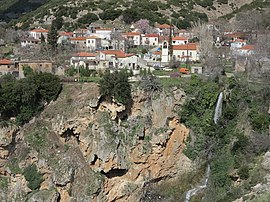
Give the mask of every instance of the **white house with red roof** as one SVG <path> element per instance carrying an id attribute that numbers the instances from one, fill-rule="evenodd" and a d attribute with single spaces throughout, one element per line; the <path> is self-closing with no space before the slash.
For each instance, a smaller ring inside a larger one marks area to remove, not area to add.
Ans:
<path id="1" fill-rule="evenodd" d="M 137 46 L 141 45 L 141 33 L 137 32 L 126 32 L 128 33 L 123 33 L 122 36 L 126 39 L 128 43 L 130 43 L 131 46 Z"/>
<path id="2" fill-rule="evenodd" d="M 143 35 L 142 36 L 142 45 L 157 46 L 158 46 L 159 42 L 158 40 L 159 36 L 158 34 L 145 34 Z"/>
<path id="3" fill-rule="evenodd" d="M 110 40 L 111 38 L 111 36 L 113 29 L 109 28 L 96 28 L 93 34 L 96 36 L 97 36 L 103 39 Z"/>
<path id="4" fill-rule="evenodd" d="M 89 69 L 96 69 L 97 66 L 96 55 L 95 53 L 82 52 L 78 52 L 80 53 L 77 53 L 73 56 L 70 59 L 70 65 L 75 67 L 75 68 L 79 67 L 83 67 Z"/>
<path id="5" fill-rule="evenodd" d="M 255 47 L 254 45 L 246 45 L 240 48 L 235 51 L 235 54 L 241 56 L 248 56 L 254 53 Z"/>
<path id="6" fill-rule="evenodd" d="M 41 40 L 41 36 L 43 35 L 46 41 L 47 39 L 47 38 L 49 30 L 45 29 L 34 29 L 30 31 L 29 32 L 29 36 L 37 40 Z"/>
<path id="7" fill-rule="evenodd" d="M 173 33 L 173 26 L 171 26 L 167 24 L 160 24 L 155 27 L 159 35 L 164 36 L 165 36 L 169 35 L 170 29 L 171 27 L 172 31 L 172 35 Z"/>
<path id="8" fill-rule="evenodd" d="M 99 62 L 98 68 L 104 69 L 105 68 L 119 68 L 136 69 L 138 65 L 138 59 L 136 55 L 132 54 L 127 54 L 123 51 L 119 50 L 105 50 L 99 52 L 97 58 Z"/>
<path id="9" fill-rule="evenodd" d="M 161 62 L 167 63 L 171 60 L 170 59 L 177 61 L 183 61 L 183 62 L 188 60 L 191 61 L 198 61 L 199 59 L 199 48 L 198 44 L 194 43 L 189 43 L 178 45 L 174 45 L 172 49 L 173 49 L 172 58 L 170 58 L 169 51 L 169 45 L 168 41 L 164 41 L 162 46 L 161 57 Z"/>
<path id="10" fill-rule="evenodd" d="M 70 37 L 70 42 L 75 49 L 78 50 L 85 50 L 87 49 L 86 42 L 87 37 L 72 37 L 71 39 Z"/>
<path id="11" fill-rule="evenodd" d="M 177 37 L 173 37 L 172 40 L 172 45 L 182 45 L 188 43 L 188 38 L 179 36 L 175 36 Z"/>
<path id="12" fill-rule="evenodd" d="M 173 48 L 173 59 L 177 61 L 188 61 L 186 60 L 193 61 L 198 61 L 199 59 L 199 48 L 198 44 L 194 43 L 189 43 L 185 44 L 179 45 L 174 45 Z"/>
<path id="13" fill-rule="evenodd" d="M 86 37 L 86 46 L 88 50 L 92 51 L 96 51 L 96 50 L 101 48 L 101 38 L 96 36 L 90 36 Z"/>
<path id="14" fill-rule="evenodd" d="M 246 45 L 246 40 L 240 39 L 235 39 L 235 40 L 231 42 L 230 47 L 231 50 L 236 49 L 242 48 L 242 47 Z"/>

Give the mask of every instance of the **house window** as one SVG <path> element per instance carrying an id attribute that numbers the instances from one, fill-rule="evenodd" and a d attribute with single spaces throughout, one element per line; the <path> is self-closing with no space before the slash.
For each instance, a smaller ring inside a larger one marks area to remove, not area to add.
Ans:
<path id="1" fill-rule="evenodd" d="M 164 42 L 163 44 L 163 48 L 167 48 L 167 42 Z"/>
<path id="2" fill-rule="evenodd" d="M 94 42 L 94 40 L 92 40 L 92 45 Z"/>
<path id="3" fill-rule="evenodd" d="M 155 38 L 155 41 L 157 41 L 157 38 Z"/>
<path id="4" fill-rule="evenodd" d="M 192 52 L 190 52 L 190 56 L 192 56 Z"/>
<path id="5" fill-rule="evenodd" d="M 182 52 L 182 56 L 184 56 L 184 54 L 186 53 Z"/>

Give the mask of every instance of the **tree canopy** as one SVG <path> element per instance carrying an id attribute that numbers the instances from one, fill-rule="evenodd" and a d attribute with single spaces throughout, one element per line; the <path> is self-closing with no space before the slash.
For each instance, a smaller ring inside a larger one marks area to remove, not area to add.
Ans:
<path id="1" fill-rule="evenodd" d="M 130 102 L 132 98 L 131 97 L 131 86 L 128 81 L 128 73 L 125 71 L 123 71 L 111 73 L 108 71 L 106 71 L 99 83 L 100 87 L 100 94 L 106 98 L 106 99 L 110 99 L 114 98 L 117 102 L 124 104 L 126 104 Z"/>
<path id="2" fill-rule="evenodd" d="M 32 73 L 27 77 L 23 79 L 19 80 L 14 79 L 9 76 L 3 78 L 0 87 L 0 121 L 9 119 L 11 117 L 16 117 L 16 121 L 18 124 L 22 124 L 28 121 L 41 110 L 45 103 L 56 99 L 58 95 L 61 90 L 61 85 L 58 77 L 53 75 L 49 73 Z"/>

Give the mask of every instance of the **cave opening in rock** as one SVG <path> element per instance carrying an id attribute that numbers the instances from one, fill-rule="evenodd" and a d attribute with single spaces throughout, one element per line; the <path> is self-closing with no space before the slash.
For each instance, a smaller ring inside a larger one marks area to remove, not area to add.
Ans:
<path id="1" fill-rule="evenodd" d="M 63 132 L 61 136 L 64 138 L 65 138 L 65 142 L 67 142 L 73 138 L 73 136 L 76 140 L 78 144 L 80 142 L 79 138 L 79 134 L 74 132 L 74 129 L 73 128 L 69 128 L 64 132 Z"/>
<path id="2" fill-rule="evenodd" d="M 105 175 L 107 178 L 120 177 L 126 174 L 128 171 L 127 169 L 111 169 L 111 170 L 105 173 L 104 171 L 101 171 L 101 174 Z"/>
<path id="3" fill-rule="evenodd" d="M 91 165 L 95 165 L 96 161 L 97 163 L 98 157 L 95 153 L 93 161 L 91 161 Z"/>

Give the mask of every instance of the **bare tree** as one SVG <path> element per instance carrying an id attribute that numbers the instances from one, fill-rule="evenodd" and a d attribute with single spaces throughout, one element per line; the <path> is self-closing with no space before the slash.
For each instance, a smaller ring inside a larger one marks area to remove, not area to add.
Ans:
<path id="1" fill-rule="evenodd" d="M 123 47 L 124 45 L 124 41 L 125 41 L 124 37 L 123 37 L 121 32 L 119 31 L 115 31 L 111 33 L 111 44 L 114 48 L 115 49 L 120 50 L 122 45 Z"/>
<path id="2" fill-rule="evenodd" d="M 223 69 L 222 63 L 221 61 L 222 57 L 220 56 L 223 54 L 218 54 L 217 49 L 217 47 L 215 47 L 213 33 L 213 26 L 210 26 L 204 23 L 198 22 L 196 23 L 195 24 L 194 29 L 195 35 L 199 38 L 200 52 L 200 59 L 202 63 L 205 68 L 204 71 L 209 74 L 211 74 L 215 76 L 221 73 Z"/>

